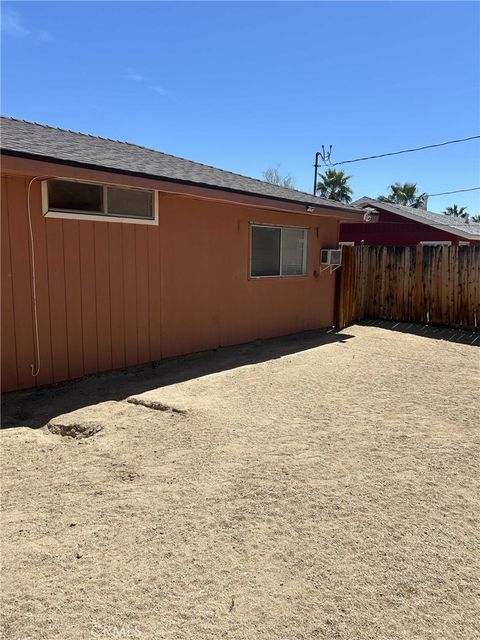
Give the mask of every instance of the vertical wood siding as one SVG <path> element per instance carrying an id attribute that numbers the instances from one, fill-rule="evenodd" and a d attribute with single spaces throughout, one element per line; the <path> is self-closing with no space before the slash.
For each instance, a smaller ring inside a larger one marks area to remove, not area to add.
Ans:
<path id="1" fill-rule="evenodd" d="M 344 247 L 338 301 L 338 323 L 341 329 L 361 319 L 379 319 L 418 322 L 473 329 L 478 329 L 480 324 L 480 246 L 419 246 L 413 247 Z"/>
<path id="2" fill-rule="evenodd" d="M 141 364 L 167 357 L 333 325 L 335 277 L 325 272 L 315 279 L 313 272 L 318 266 L 320 248 L 337 246 L 339 224 L 333 219 L 275 212 L 160 193 L 160 225 L 156 226 L 44 218 L 41 211 L 40 183 L 32 183 L 31 208 L 34 241 L 41 368 L 37 378 L 32 377 L 31 365 L 36 363 L 35 356 L 31 269 L 32 265 L 27 212 L 27 178 L 4 175 L 2 182 L 2 388 L 6 391 L 59 382 L 106 370 Z M 249 222 L 310 227 L 307 278 L 249 279 Z"/>

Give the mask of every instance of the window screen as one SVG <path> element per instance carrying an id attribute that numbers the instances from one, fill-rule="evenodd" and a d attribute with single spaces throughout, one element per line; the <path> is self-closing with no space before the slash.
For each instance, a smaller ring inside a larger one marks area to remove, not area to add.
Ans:
<path id="1" fill-rule="evenodd" d="M 107 187 L 107 205 L 109 214 L 131 216 L 137 216 L 146 218 L 153 217 L 152 193 L 148 191 L 137 190 L 112 187 Z"/>
<path id="2" fill-rule="evenodd" d="M 268 276 L 280 274 L 280 246 L 281 232 L 280 228 L 254 226 L 252 229 L 252 261 L 251 276 Z"/>
<path id="3" fill-rule="evenodd" d="M 258 225 L 252 225 L 251 232 L 251 277 L 272 276 L 306 275 L 307 244 L 308 230 L 299 228 L 262 226 Z"/>

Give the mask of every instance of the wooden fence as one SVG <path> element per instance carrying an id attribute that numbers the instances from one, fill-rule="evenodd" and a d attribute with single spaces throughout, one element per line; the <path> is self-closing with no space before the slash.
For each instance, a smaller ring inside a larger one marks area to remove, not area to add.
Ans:
<path id="1" fill-rule="evenodd" d="M 344 247 L 337 295 L 337 323 L 340 329 L 363 319 L 380 319 L 416 322 L 479 330 L 480 321 L 480 246 L 425 246 L 401 247 L 367 246 L 363 247 Z"/>

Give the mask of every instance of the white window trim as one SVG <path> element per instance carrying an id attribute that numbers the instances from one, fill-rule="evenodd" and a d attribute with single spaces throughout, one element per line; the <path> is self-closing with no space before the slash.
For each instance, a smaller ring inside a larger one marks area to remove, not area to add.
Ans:
<path id="1" fill-rule="evenodd" d="M 114 183 L 108 183 L 79 179 L 75 179 L 60 177 L 56 177 L 41 181 L 42 213 L 45 218 L 52 218 L 74 220 L 84 220 L 106 222 L 114 222 L 128 224 L 159 225 L 159 211 L 158 192 L 157 190 Z M 145 218 L 135 217 L 118 216 L 106 213 L 106 214 L 94 213 L 90 214 L 77 211 L 61 211 L 49 210 L 48 205 L 48 181 L 53 179 L 77 183 L 92 184 L 97 185 L 103 188 L 104 192 L 104 198 L 106 198 L 106 189 L 109 187 L 128 189 L 139 191 L 147 191 L 153 194 L 153 218 L 149 219 Z"/>
<path id="2" fill-rule="evenodd" d="M 340 242 L 339 241 L 338 246 L 340 249 L 345 246 L 355 246 L 355 242 L 351 241 L 346 241 L 348 242 Z"/>
<path id="3" fill-rule="evenodd" d="M 459 241 L 458 244 L 458 246 L 470 246 L 470 241 Z"/>
<path id="4" fill-rule="evenodd" d="M 421 240 L 420 245 L 425 246 L 451 246 L 453 242 L 449 241 L 422 241 Z"/>
<path id="5" fill-rule="evenodd" d="M 250 223 L 249 262 L 249 270 L 248 275 L 249 279 L 258 280 L 256 279 L 289 278 L 306 278 L 308 275 L 308 253 L 309 235 L 310 227 L 301 227 L 293 225 L 280 225 L 256 223 L 252 222 Z M 296 229 L 306 232 L 306 244 L 303 256 L 303 263 L 302 268 L 305 272 L 301 274 L 285 274 L 256 276 L 252 275 L 252 248 L 253 236 L 252 231 L 254 227 L 280 229 L 280 271 L 282 268 L 282 229 Z"/>

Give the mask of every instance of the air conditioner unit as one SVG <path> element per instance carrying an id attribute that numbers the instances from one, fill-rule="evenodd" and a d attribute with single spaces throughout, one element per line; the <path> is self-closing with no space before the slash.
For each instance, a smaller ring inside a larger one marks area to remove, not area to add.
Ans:
<path id="1" fill-rule="evenodd" d="M 341 249 L 321 249 L 321 264 L 323 265 L 336 266 L 340 266 L 342 262 L 342 253 Z"/>

